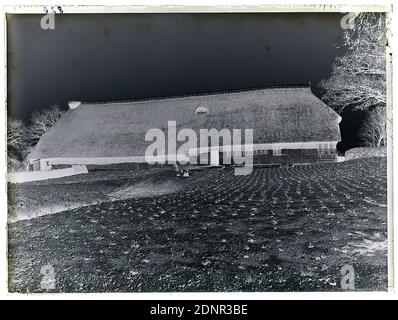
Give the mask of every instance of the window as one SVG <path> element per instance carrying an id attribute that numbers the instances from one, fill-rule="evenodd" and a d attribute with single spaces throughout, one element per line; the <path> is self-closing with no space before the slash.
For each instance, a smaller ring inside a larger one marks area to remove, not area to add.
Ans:
<path id="1" fill-rule="evenodd" d="M 282 155 L 281 148 L 277 148 L 279 147 L 273 149 L 273 155 Z"/>

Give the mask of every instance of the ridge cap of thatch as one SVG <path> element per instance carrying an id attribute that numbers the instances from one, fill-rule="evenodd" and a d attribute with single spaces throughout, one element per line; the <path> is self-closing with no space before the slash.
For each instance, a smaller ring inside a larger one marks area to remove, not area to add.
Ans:
<path id="1" fill-rule="evenodd" d="M 146 102 L 150 102 L 162 100 L 166 100 L 181 99 L 195 97 L 213 96 L 231 94 L 236 94 L 249 92 L 260 91 L 270 89 L 292 90 L 303 89 L 308 89 L 312 94 L 311 87 L 311 83 L 309 82 L 307 83 L 296 84 L 282 85 L 269 85 L 257 87 L 246 88 L 226 90 L 215 91 L 205 92 L 195 92 L 186 94 L 166 96 L 153 97 L 143 98 L 138 98 L 122 100 L 96 101 L 98 102 L 85 101 L 81 101 L 81 106 L 93 106 L 97 105 L 118 104 L 126 104 Z"/>

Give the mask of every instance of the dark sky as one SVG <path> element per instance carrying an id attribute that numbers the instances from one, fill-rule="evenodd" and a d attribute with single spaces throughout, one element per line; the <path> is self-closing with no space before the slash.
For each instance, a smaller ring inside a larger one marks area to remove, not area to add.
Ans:
<path id="1" fill-rule="evenodd" d="M 40 25 L 41 15 L 8 15 L 8 111 L 11 116 L 27 120 L 33 111 L 57 103 L 66 108 L 67 100 L 91 101 L 118 100 L 254 87 L 275 84 L 312 83 L 312 90 L 319 96 L 318 82 L 330 74 L 332 64 L 342 39 L 343 31 L 340 26 L 341 13 L 254 14 L 226 14 L 219 14 L 64 14 L 55 16 L 55 30 L 41 30 Z"/>

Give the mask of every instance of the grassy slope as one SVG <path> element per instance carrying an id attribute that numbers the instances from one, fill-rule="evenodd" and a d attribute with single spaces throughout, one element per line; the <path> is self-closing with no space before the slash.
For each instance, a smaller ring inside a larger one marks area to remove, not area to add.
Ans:
<path id="1" fill-rule="evenodd" d="M 183 189 L 169 194 L 109 202 L 25 221 L 14 223 L 9 226 L 10 289 L 14 291 L 40 291 L 40 267 L 46 264 L 54 265 L 56 275 L 56 291 L 231 291 L 340 290 L 341 268 L 346 263 L 355 268 L 356 286 L 357 290 L 385 290 L 387 283 L 386 228 L 386 158 L 371 158 L 336 164 L 328 164 L 289 168 L 257 169 L 249 176 L 234 176 L 232 170 L 211 170 L 196 172 Z"/>
<path id="2" fill-rule="evenodd" d="M 8 184 L 9 211 L 9 220 L 14 221 L 18 219 L 28 218 L 69 209 L 98 202 L 106 198 L 106 194 L 110 191 L 126 182 L 127 174 L 120 174 L 107 177 L 101 172 L 94 172 L 87 175 L 81 175 L 43 181 L 20 184 Z"/>
<path id="3" fill-rule="evenodd" d="M 173 192 L 182 187 L 180 181 L 174 181 L 169 178 L 174 178 L 175 174 L 173 171 L 166 172 L 153 169 L 148 172 L 142 171 L 91 171 L 87 174 L 78 175 L 56 179 L 18 184 L 8 184 L 9 214 L 9 221 L 12 222 L 86 206 L 115 200 L 132 196 L 136 197 L 140 196 L 161 194 Z"/>

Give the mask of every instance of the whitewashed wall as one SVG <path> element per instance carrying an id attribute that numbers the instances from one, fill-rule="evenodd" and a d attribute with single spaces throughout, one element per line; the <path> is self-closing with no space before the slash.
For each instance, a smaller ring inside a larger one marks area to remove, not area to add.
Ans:
<path id="1" fill-rule="evenodd" d="M 86 166 L 82 165 L 75 165 L 70 168 L 61 169 L 46 171 L 35 171 L 17 172 L 8 174 L 8 181 L 11 183 L 22 183 L 32 181 L 36 181 L 50 179 L 58 178 L 75 175 L 88 173 Z"/>

